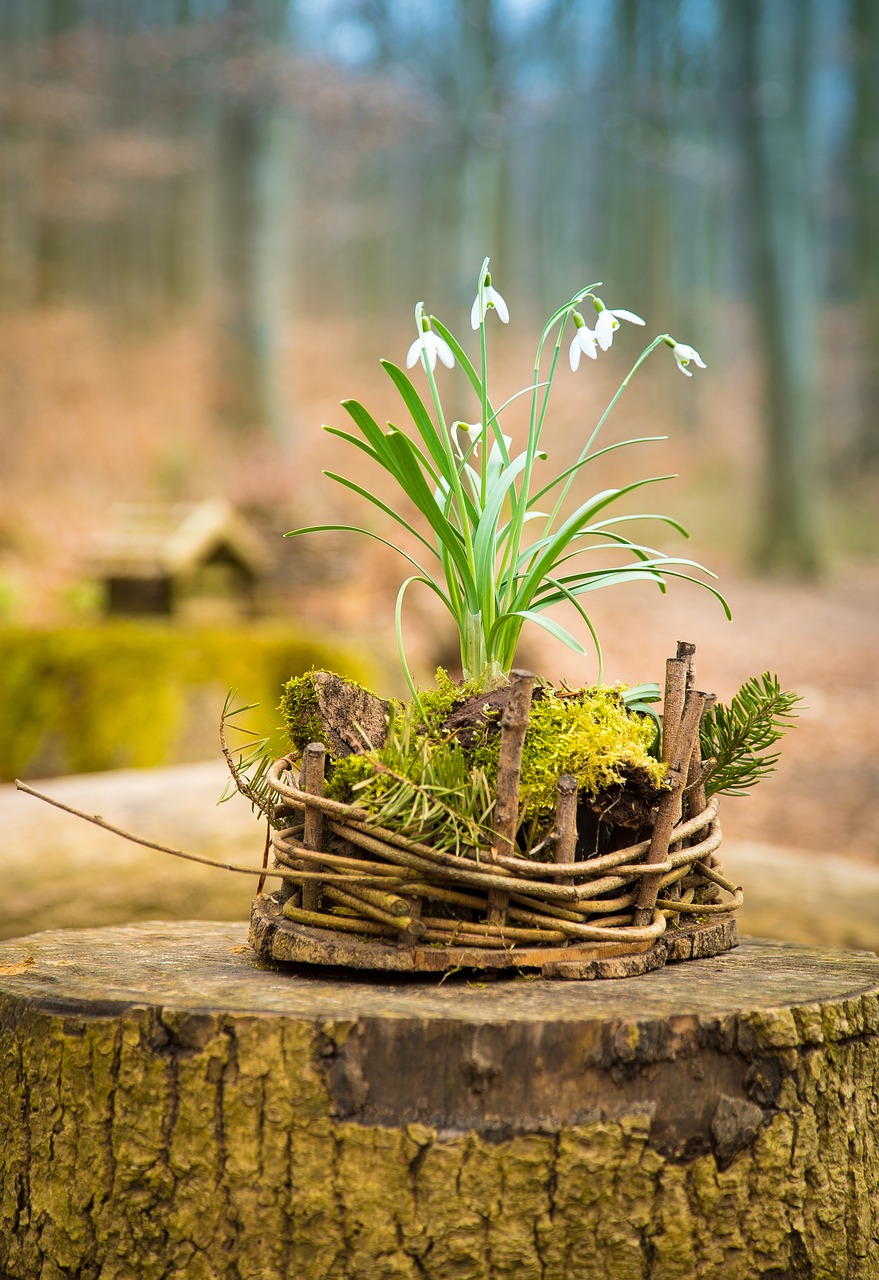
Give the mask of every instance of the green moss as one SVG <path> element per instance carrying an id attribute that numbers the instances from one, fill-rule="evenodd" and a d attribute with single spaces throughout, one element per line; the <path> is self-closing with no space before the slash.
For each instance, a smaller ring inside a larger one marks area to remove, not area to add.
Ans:
<path id="1" fill-rule="evenodd" d="M 627 709 L 620 688 L 591 687 L 571 692 L 541 686 L 533 701 L 523 750 L 520 794 L 522 821 L 532 826 L 532 838 L 537 838 L 554 819 L 559 776 L 573 774 L 582 794 L 594 798 L 610 788 L 623 786 L 636 774 L 641 783 L 659 789 L 663 786 L 667 767 L 649 754 L 657 732 L 651 717 Z M 452 712 L 473 697 L 474 689 L 456 685 L 440 668 L 435 689 L 419 692 L 426 722 L 415 723 L 411 706 L 405 714 L 416 732 L 392 733 L 384 751 L 379 753 L 380 762 L 462 812 L 482 812 L 481 793 L 486 785 L 493 791 L 497 774 L 500 739 L 497 708 L 484 711 L 477 702 L 460 739 L 450 738 L 446 723 Z M 373 810 L 383 805 L 391 784 L 374 775 L 369 757 L 356 756 L 336 764 L 328 791 L 334 798 L 360 803 Z M 375 781 L 365 790 L 357 785 L 371 776 Z M 463 752 L 463 768 L 456 767 Z"/>
<path id="2" fill-rule="evenodd" d="M 319 712 L 319 707 L 313 679 L 316 670 L 312 667 L 308 672 L 291 678 L 284 686 L 278 708 L 291 746 L 301 754 L 310 742 L 323 742 L 326 746 L 326 734 Z"/>
<path id="3" fill-rule="evenodd" d="M 455 708 L 479 691 L 475 682 L 467 682 L 457 685 L 441 666 L 435 673 L 435 689 L 419 690 L 419 699 L 424 712 L 426 726 L 430 734 L 440 736 L 443 732 L 443 724 Z"/>
<path id="4" fill-rule="evenodd" d="M 560 694 L 543 685 L 543 697 L 534 697 L 522 754 L 521 788 L 523 820 L 540 822 L 551 818 L 555 811 L 557 779 L 563 774 L 573 774 L 582 793 L 594 797 L 608 788 L 624 784 L 634 771 L 640 771 L 657 789 L 663 786 L 667 767 L 649 754 L 657 731 L 651 717 L 627 709 L 619 688 L 593 687 Z M 484 769 L 492 782 L 496 779 L 499 744 L 495 714 L 473 746 L 474 766 Z"/>
<path id="5" fill-rule="evenodd" d="M 613 786 L 622 785 L 634 770 L 643 770 L 655 787 L 662 787 L 667 767 L 649 755 L 655 735 L 655 725 L 650 716 L 628 711 L 618 688 L 597 687 L 584 689 L 563 697 L 553 696 L 533 702 L 523 751 L 522 775 L 526 817 L 553 812 L 556 800 L 556 784 L 560 774 L 569 773 L 576 777 L 581 791 L 593 796 Z"/>
<path id="6" fill-rule="evenodd" d="M 315 677 L 321 674 L 333 676 L 372 698 L 377 697 L 366 685 L 348 676 L 342 676 L 326 668 L 313 666 L 303 674 L 292 678 L 284 684 L 280 702 L 278 706 L 288 741 L 288 746 L 301 756 L 306 746 L 311 742 L 321 742 L 327 747 L 331 763 L 336 764 L 332 747 L 321 712 Z M 391 705 L 399 708 L 400 704 L 391 699 Z"/>
<path id="7" fill-rule="evenodd" d="M 325 790 L 327 796 L 347 803 L 354 801 L 354 788 L 356 784 L 374 775 L 374 766 L 370 757 L 364 754 L 353 754 L 334 762 Z"/>

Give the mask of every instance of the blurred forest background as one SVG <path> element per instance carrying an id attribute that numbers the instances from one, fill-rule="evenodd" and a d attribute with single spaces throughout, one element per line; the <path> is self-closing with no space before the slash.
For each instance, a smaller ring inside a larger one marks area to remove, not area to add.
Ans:
<path id="1" fill-rule="evenodd" d="M 645 447 L 645 472 L 682 471 L 663 507 L 693 528 L 695 556 L 719 568 L 806 578 L 871 564 L 879 551 L 879 361 L 879 5 L 867 0 L 407 0 L 0 0 L 0 618 L 10 627 L 97 618 L 101 601 L 88 572 L 89 548 L 116 500 L 191 500 L 221 493 L 275 534 L 308 521 L 370 519 L 318 471 L 351 468 L 344 445 L 319 431 L 323 421 L 342 426 L 339 400 L 354 394 L 380 415 L 398 413 L 376 359 L 403 359 L 418 298 L 465 336 L 478 265 L 485 253 L 514 316 L 508 332 L 491 320 L 490 350 L 505 391 L 529 380 L 534 340 L 548 311 L 597 277 L 608 305 L 627 307 L 700 350 L 709 367 L 685 382 L 660 350 L 622 403 L 615 438 L 668 431 L 668 445 Z M 322 538 L 279 545 L 290 566 L 291 594 L 278 609 L 341 637 L 387 630 L 399 569 L 371 548 Z M 610 354 L 575 375 L 563 368 L 549 436 L 554 462 L 571 455 L 639 351 L 642 333 L 626 326 Z M 446 382 L 460 417 L 476 417 L 455 374 Z M 426 672 L 449 651 L 426 641 L 420 667 Z"/>
<path id="2" fill-rule="evenodd" d="M 221 489 L 240 504 L 292 504 L 310 514 L 324 508 L 325 491 L 302 475 L 324 448 L 317 428 L 344 395 L 359 395 L 379 355 L 403 356 L 417 298 L 451 323 L 465 319 L 479 262 L 486 252 L 518 322 L 511 346 L 579 285 L 601 276 L 609 305 L 624 305 L 699 348 L 710 365 L 710 391 L 653 371 L 649 404 L 694 456 L 686 481 L 710 492 L 713 531 L 743 562 L 812 574 L 842 553 L 876 553 L 875 504 L 879 449 L 879 7 L 870 0 L 464 0 L 424 6 L 411 0 L 3 0 L 0 4 L 0 546 L 3 608 L 34 616 L 59 603 L 51 588 L 72 585 L 82 543 L 111 497 L 198 496 Z M 28 583 L 38 565 L 45 572 L 37 602 Z"/>
<path id="3" fill-rule="evenodd" d="M 770 667 L 806 697 L 777 778 L 724 812 L 736 858 L 750 839 L 817 853 L 879 859 L 879 720 L 866 712 L 879 695 L 879 5 L 872 0 L 201 0 L 0 0 L 0 778 L 205 759 L 227 687 L 272 709 L 280 681 L 314 661 L 358 674 L 383 692 L 403 691 L 389 636 L 401 563 L 378 545 L 334 534 L 282 543 L 281 532 L 312 521 L 371 522 L 371 511 L 319 474 L 324 466 L 380 486 L 320 424 L 345 425 L 339 401 L 355 395 L 380 419 L 401 413 L 377 359 L 404 360 L 418 298 L 470 343 L 469 309 L 484 254 L 513 314 L 509 329 L 488 318 L 496 403 L 530 380 L 535 339 L 549 311 L 596 278 L 606 302 L 646 316 L 646 331 L 624 325 L 610 352 L 574 373 L 561 366 L 546 437 L 554 473 L 578 455 L 583 439 L 647 340 L 663 330 L 698 348 L 709 367 L 684 380 L 663 347 L 643 369 L 606 428 L 604 442 L 667 432 L 669 441 L 595 463 L 594 489 L 652 474 L 681 473 L 655 505 L 691 527 L 694 557 L 718 570 L 736 616 L 731 628 L 708 596 L 677 582 L 664 602 L 644 587 L 597 593 L 594 616 L 606 648 L 608 679 L 658 679 L 677 638 L 697 640 L 705 685 L 727 700 L 745 678 Z M 173 621 L 108 621 L 90 558 L 117 501 L 189 502 L 216 496 L 230 500 L 274 545 L 280 584 L 267 620 L 197 634 Z M 194 842 L 215 788 L 181 773 L 177 791 L 163 773 L 161 804 L 140 795 L 147 775 L 118 774 L 112 792 L 137 830 L 166 820 L 174 843 Z M 37 817 L 20 796 L 7 794 L 2 825 L 20 866 L 13 930 L 26 931 L 47 890 L 31 878 Z M 414 668 L 425 679 L 439 660 L 454 666 L 448 630 L 414 594 L 406 616 Z M 595 679 L 594 665 L 532 635 L 525 660 L 550 678 Z M 150 898 L 155 871 L 139 871 L 124 913 L 212 910 L 208 899 Z M 470 422 L 479 415 L 458 372 L 440 371 L 451 412 Z M 57 882 L 76 923 L 95 886 L 67 868 Z M 833 939 L 875 946 L 848 906 Z M 69 818 L 52 855 L 79 858 Z M 811 938 L 831 892 L 815 880 Z M 85 828 L 82 857 L 89 868 L 96 837 Z M 522 429 L 514 407 L 504 429 Z"/>

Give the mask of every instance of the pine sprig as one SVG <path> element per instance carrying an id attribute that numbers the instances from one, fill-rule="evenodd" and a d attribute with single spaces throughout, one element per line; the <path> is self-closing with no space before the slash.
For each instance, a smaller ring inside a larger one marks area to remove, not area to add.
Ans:
<path id="1" fill-rule="evenodd" d="M 491 815 L 495 802 L 491 787 L 483 770 L 474 767 L 455 740 L 431 741 L 416 734 L 414 709 L 410 708 L 401 716 L 392 716 L 385 745 L 377 752 L 365 752 L 362 760 L 370 766 L 370 773 L 352 786 L 353 802 L 369 811 L 377 824 L 460 855 L 462 847 L 483 848 L 491 841 Z"/>
<path id="2" fill-rule="evenodd" d="M 766 672 L 746 681 L 728 706 L 719 703 L 705 711 L 700 730 L 700 742 L 703 760 L 713 760 L 705 779 L 706 794 L 745 795 L 765 776 L 774 771 L 781 753 L 769 751 L 791 726 L 798 714 L 793 708 L 802 700 L 796 692 L 781 690 L 777 676 Z"/>
<path id="3" fill-rule="evenodd" d="M 259 812 L 271 821 L 275 795 L 268 783 L 267 777 L 273 758 L 268 737 L 259 737 L 252 731 L 232 722 L 236 717 L 254 709 L 257 703 L 233 708 L 235 692 L 230 690 L 227 694 L 220 720 L 220 738 L 221 748 L 231 775 L 217 803 L 228 801 L 237 789 L 250 802 L 253 810 Z M 227 728 L 232 728 L 252 739 L 245 748 L 233 752 L 227 742 Z"/>

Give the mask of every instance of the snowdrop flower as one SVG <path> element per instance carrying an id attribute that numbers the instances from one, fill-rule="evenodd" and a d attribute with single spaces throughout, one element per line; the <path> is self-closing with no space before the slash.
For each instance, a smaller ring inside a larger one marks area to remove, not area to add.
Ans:
<path id="1" fill-rule="evenodd" d="M 455 362 L 453 354 L 447 342 L 433 331 L 428 317 L 422 317 L 421 321 L 422 333 L 411 345 L 406 356 L 406 368 L 412 368 L 420 356 L 423 364 L 432 371 L 436 368 L 437 356 L 449 370 L 453 367 Z"/>
<path id="2" fill-rule="evenodd" d="M 453 425 L 467 435 L 471 442 L 472 450 L 468 450 L 468 455 L 471 451 L 474 458 L 478 457 L 478 450 L 483 434 L 483 428 L 481 423 L 472 424 L 462 421 L 458 421 Z M 512 441 L 512 437 L 505 435 L 501 436 L 508 451 Z M 497 447 L 497 441 L 493 438 L 490 452 L 493 453 Z"/>
<path id="3" fill-rule="evenodd" d="M 613 334 L 619 327 L 620 319 L 642 326 L 646 323 L 641 317 L 625 309 L 611 309 L 606 307 L 600 299 L 593 297 L 593 302 L 598 315 L 595 325 L 595 337 L 603 352 L 608 350 L 612 344 Z"/>
<path id="4" fill-rule="evenodd" d="M 572 314 L 575 325 L 575 334 L 571 344 L 569 354 L 571 369 L 575 372 L 578 368 L 581 356 L 584 353 L 592 359 L 597 359 L 597 340 L 593 331 L 588 328 L 582 315 L 574 310 Z"/>
<path id="5" fill-rule="evenodd" d="M 478 457 L 478 445 L 483 433 L 483 428 L 481 423 L 472 424 L 461 420 L 454 422 L 454 427 L 469 437 L 472 448 L 468 451 L 468 455 L 472 452 L 473 457 Z"/>
<path id="6" fill-rule="evenodd" d="M 509 311 L 505 300 L 492 285 L 490 273 L 486 272 L 483 281 L 483 288 L 481 292 L 482 305 L 480 309 L 480 294 L 479 290 L 471 308 L 471 328 L 476 331 L 485 318 L 487 311 L 491 308 L 495 309 L 501 321 L 505 324 L 509 322 Z"/>
<path id="7" fill-rule="evenodd" d="M 691 346 L 666 339 L 666 343 L 670 346 L 678 368 L 685 376 L 692 377 L 692 371 L 687 367 L 691 361 L 701 369 L 708 368 L 699 353 Z"/>

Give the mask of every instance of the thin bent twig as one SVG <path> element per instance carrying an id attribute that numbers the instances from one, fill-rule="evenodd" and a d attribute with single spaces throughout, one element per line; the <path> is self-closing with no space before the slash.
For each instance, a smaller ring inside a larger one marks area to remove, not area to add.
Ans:
<path id="1" fill-rule="evenodd" d="M 17 779 L 15 785 L 17 789 L 54 807 L 68 813 L 135 844 L 185 860 L 237 873 L 261 876 L 273 876 L 284 879 L 297 879 L 297 872 L 277 870 L 264 867 L 254 868 L 216 861 L 203 856 L 185 852 L 138 836 L 104 820 L 100 815 L 90 815 L 34 789 Z"/>

